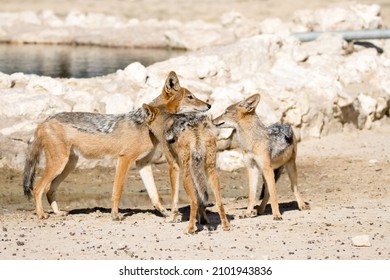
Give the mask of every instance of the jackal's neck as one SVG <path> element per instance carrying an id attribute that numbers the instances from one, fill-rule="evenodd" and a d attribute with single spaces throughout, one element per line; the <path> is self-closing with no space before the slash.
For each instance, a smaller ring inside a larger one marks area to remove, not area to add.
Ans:
<path id="1" fill-rule="evenodd" d="M 264 125 L 256 114 L 248 114 L 239 120 L 236 128 L 238 139 L 243 148 L 251 150 L 255 144 L 257 140 L 264 139 L 264 140 L 268 139 L 265 125 Z"/>
<path id="2" fill-rule="evenodd" d="M 265 126 L 261 121 L 259 117 L 255 114 L 246 114 L 248 115 L 244 115 L 238 122 L 238 126 L 237 128 L 238 132 L 241 131 L 251 131 L 252 129 L 261 130 L 265 130 L 266 127 Z"/>
<path id="3" fill-rule="evenodd" d="M 171 113 L 167 112 L 160 112 L 149 126 L 150 130 L 160 142 L 164 140 L 164 131 L 166 127 L 170 121 L 171 117 Z"/>

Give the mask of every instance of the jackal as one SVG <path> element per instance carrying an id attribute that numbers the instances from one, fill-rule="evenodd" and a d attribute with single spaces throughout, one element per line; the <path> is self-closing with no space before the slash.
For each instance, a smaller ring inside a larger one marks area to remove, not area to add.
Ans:
<path id="1" fill-rule="evenodd" d="M 196 230 L 196 215 L 199 213 L 201 223 L 208 223 L 205 211 L 205 207 L 208 198 L 207 191 L 207 187 L 209 184 L 214 193 L 223 230 L 229 230 L 230 226 L 226 216 L 220 192 L 220 184 L 216 168 L 216 138 L 211 129 L 212 125 L 210 118 L 203 114 L 186 113 L 178 114 L 173 114 L 169 112 L 162 106 L 156 107 L 144 104 L 143 107 L 149 116 L 147 122 L 151 131 L 160 142 L 163 148 L 165 156 L 170 166 L 171 184 L 172 206 L 171 212 L 175 215 L 177 212 L 178 188 L 179 175 L 175 173 L 180 170 L 183 180 L 183 185 L 190 202 L 190 215 L 189 224 L 187 228 L 187 233 L 194 233 Z"/>
<path id="2" fill-rule="evenodd" d="M 55 214 L 66 214 L 58 209 L 55 193 L 60 184 L 76 166 L 80 154 L 87 158 L 98 158 L 104 156 L 118 157 L 112 197 L 112 206 L 111 215 L 113 220 L 119 220 L 118 207 L 129 165 L 135 162 L 154 207 L 167 217 L 168 212 L 161 204 L 152 173 L 151 160 L 156 149 L 158 141 L 150 132 L 145 120 L 146 116 L 143 108 L 124 114 L 115 115 L 81 112 L 67 112 L 59 113 L 49 117 L 37 127 L 33 139 L 29 141 L 29 146 L 25 164 L 23 185 L 25 195 L 29 197 L 33 196 L 36 204 L 36 213 L 40 219 L 47 218 L 48 214 L 44 210 L 42 204 L 42 196 L 44 192 Z M 170 100 L 170 105 L 168 109 L 172 112 L 178 112 L 183 110 L 204 111 L 209 109 L 210 105 L 198 99 L 188 90 L 180 86 L 179 80 L 175 72 L 171 71 L 166 80 L 161 94 L 153 100 L 150 104 L 163 106 Z M 34 187 L 33 187 L 37 164 L 43 150 L 46 162 L 43 175 Z"/>
<path id="3" fill-rule="evenodd" d="M 275 184 L 281 173 L 281 168 L 285 167 L 291 183 L 291 187 L 297 201 L 299 209 L 309 209 L 309 207 L 303 200 L 298 189 L 297 178 L 296 160 L 297 150 L 297 142 L 290 125 L 286 124 L 274 124 L 268 127 L 263 124 L 255 112 L 255 110 L 260 100 L 260 94 L 255 94 L 242 101 L 228 107 L 224 113 L 213 120 L 214 125 L 218 127 L 234 128 L 237 133 L 238 140 L 243 151 L 249 179 L 249 185 L 248 206 L 244 216 L 248 217 L 264 213 L 265 208 L 269 198 L 271 202 L 272 213 L 275 220 L 282 220 L 280 212 Z M 258 182 L 259 172 L 259 168 L 263 170 L 264 193 L 264 197 L 259 208 L 254 211 L 255 198 Z"/>

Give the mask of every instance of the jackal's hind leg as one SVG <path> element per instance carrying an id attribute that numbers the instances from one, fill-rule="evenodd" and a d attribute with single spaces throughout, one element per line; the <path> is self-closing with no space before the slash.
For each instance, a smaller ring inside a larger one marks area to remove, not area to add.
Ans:
<path id="1" fill-rule="evenodd" d="M 305 203 L 299 191 L 297 180 L 297 173 L 296 164 L 294 159 L 292 159 L 285 165 L 291 184 L 291 188 L 293 192 L 297 202 L 300 210 L 306 210 L 311 209 L 309 205 Z"/>
<path id="2" fill-rule="evenodd" d="M 269 194 L 269 198 L 270 200 L 273 217 L 274 220 L 282 220 L 282 217 L 280 212 L 276 188 L 274 171 L 270 165 L 266 165 L 268 166 L 263 166 L 263 174 Z M 259 211 L 259 212 L 264 211 L 267 202 L 265 198 L 264 198 L 260 206 Z"/>
<path id="3" fill-rule="evenodd" d="M 145 166 L 140 166 L 137 160 L 136 164 L 139 169 L 139 173 L 144 184 L 148 194 L 155 209 L 161 213 L 164 217 L 168 217 L 170 213 L 169 212 L 161 203 L 160 199 L 155 182 L 152 170 L 152 168 L 151 164 L 143 165 Z"/>
<path id="4" fill-rule="evenodd" d="M 171 223 L 176 223 L 181 221 L 182 219 L 181 213 L 179 212 L 177 208 L 179 196 L 180 176 L 180 168 L 174 163 L 170 163 L 169 169 L 169 173 L 171 189 L 171 212 L 169 216 L 170 217 L 167 217 L 165 221 Z"/>
<path id="5" fill-rule="evenodd" d="M 46 219 L 49 215 L 44 211 L 42 203 L 42 198 L 44 191 L 47 195 L 48 200 L 53 195 L 48 193 L 51 191 L 52 184 L 56 177 L 62 173 L 68 161 L 69 156 L 69 152 L 65 148 L 61 147 L 51 148 L 51 149 L 47 148 L 45 151 L 46 164 L 43 176 L 36 185 L 33 190 L 33 194 L 36 206 L 36 213 L 39 219 Z"/>
<path id="6" fill-rule="evenodd" d="M 263 195 L 261 203 L 257 209 L 257 214 L 260 215 L 264 214 L 266 207 L 266 206 L 269 201 L 270 196 L 267 184 L 265 179 L 263 175 L 263 184 L 262 197 Z"/>
<path id="7" fill-rule="evenodd" d="M 67 215 L 67 212 L 59 210 L 56 200 L 56 193 L 57 189 L 63 180 L 73 171 L 76 166 L 78 160 L 78 156 L 72 151 L 71 150 L 70 155 L 67 164 L 66 164 L 64 169 L 61 174 L 58 175 L 53 181 L 49 190 L 46 195 L 47 199 L 53 210 L 56 215 L 58 215 L 62 216 Z"/>
<path id="8" fill-rule="evenodd" d="M 136 165 L 139 171 L 139 173 L 152 203 L 156 210 L 160 212 L 164 217 L 169 217 L 169 212 L 161 203 L 153 175 L 151 162 L 155 153 L 155 147 L 148 155 L 143 158 L 136 161 Z"/>
<path id="9" fill-rule="evenodd" d="M 206 162 L 205 166 L 207 175 L 209 179 L 209 184 L 213 191 L 218 209 L 218 211 L 222 225 L 223 230 L 225 231 L 229 231 L 230 229 L 230 224 L 227 218 L 222 200 L 220 183 L 217 171 L 216 170 L 216 157 L 214 152 L 210 153 L 208 152 L 206 156 Z M 209 147 L 210 145 L 209 144 L 207 143 Z"/>
<path id="10" fill-rule="evenodd" d="M 196 216 L 198 212 L 198 209 L 199 205 L 195 187 L 192 180 L 191 175 L 189 164 L 189 161 L 184 161 L 182 173 L 183 175 L 183 185 L 188 197 L 190 204 L 190 214 L 189 219 L 188 226 L 185 233 L 194 234 L 197 228 L 196 225 Z"/>

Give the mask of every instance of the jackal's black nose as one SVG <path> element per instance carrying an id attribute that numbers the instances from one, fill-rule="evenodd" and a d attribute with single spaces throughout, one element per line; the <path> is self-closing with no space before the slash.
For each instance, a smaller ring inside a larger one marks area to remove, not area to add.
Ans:
<path id="1" fill-rule="evenodd" d="M 211 107 L 211 105 L 209 104 L 207 104 L 208 109 L 212 108 Z"/>

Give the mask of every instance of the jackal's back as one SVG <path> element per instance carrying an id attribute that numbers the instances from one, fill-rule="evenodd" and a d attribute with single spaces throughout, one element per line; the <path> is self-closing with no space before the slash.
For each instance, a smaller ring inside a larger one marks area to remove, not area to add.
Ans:
<path id="1" fill-rule="evenodd" d="M 135 125 L 142 125 L 145 121 L 146 116 L 142 108 L 137 110 L 133 111 L 126 114 L 104 114 L 84 112 L 65 112 L 54 115 L 48 118 L 47 121 L 52 120 L 56 120 L 62 123 L 67 124 L 80 131 L 88 133 L 99 133 L 108 134 L 113 132 L 117 126 L 119 122 L 124 121 L 131 123 Z"/>

